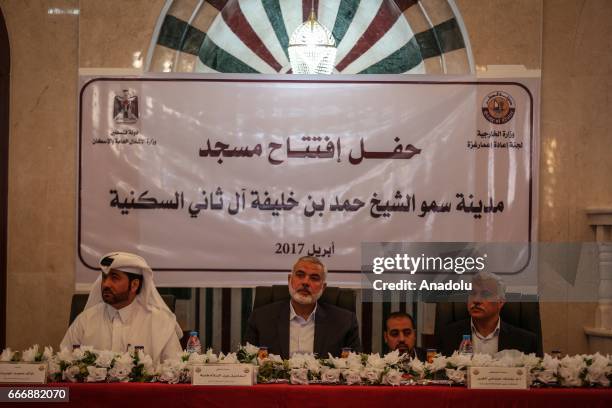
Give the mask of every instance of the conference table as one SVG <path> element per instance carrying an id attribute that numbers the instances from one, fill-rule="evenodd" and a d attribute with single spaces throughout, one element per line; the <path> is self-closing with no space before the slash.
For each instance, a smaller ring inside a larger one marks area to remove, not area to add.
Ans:
<path id="1" fill-rule="evenodd" d="M 27 387 L 67 387 L 69 391 L 69 402 L 44 403 L 38 402 L 28 402 L 12 403 L 16 407 L 68 406 L 91 407 L 183 407 L 244 407 L 248 408 L 269 407 L 338 407 L 400 407 L 404 406 L 429 408 L 440 407 L 498 408 L 511 407 L 578 407 L 583 408 L 612 407 L 612 388 L 535 388 L 524 390 L 474 390 L 459 386 L 369 386 L 262 384 L 249 387 L 229 386 L 193 386 L 189 384 L 134 383 L 56 383 L 43 385 L 33 385 Z M 11 387 L 4 383 L 1 387 Z"/>

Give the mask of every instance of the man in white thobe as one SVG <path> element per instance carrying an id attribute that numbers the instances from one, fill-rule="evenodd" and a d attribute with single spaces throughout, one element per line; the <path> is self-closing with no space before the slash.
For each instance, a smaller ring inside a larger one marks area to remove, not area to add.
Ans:
<path id="1" fill-rule="evenodd" d="M 155 363 L 176 357 L 182 350 L 179 340 L 182 335 L 182 331 L 176 319 L 159 294 L 154 284 L 152 270 L 142 257 L 129 253 L 116 252 L 105 255 L 100 261 L 101 273 L 92 288 L 85 309 L 75 320 L 69 328 L 60 345 L 63 348 L 71 348 L 75 345 L 86 345 L 98 350 L 111 350 L 117 352 L 126 352 L 129 346 L 135 347 L 140 346 L 144 347 L 144 353 L 150 355 Z"/>

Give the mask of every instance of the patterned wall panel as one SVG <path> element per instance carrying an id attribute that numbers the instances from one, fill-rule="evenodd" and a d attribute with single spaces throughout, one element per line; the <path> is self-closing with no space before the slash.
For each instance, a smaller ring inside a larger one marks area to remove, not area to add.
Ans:
<path id="1" fill-rule="evenodd" d="M 468 38 L 453 2 L 448 0 L 308 0 L 168 0 L 159 18 L 149 52 L 148 71 L 161 72 L 244 73 L 281 74 L 291 73 L 287 49 L 290 35 L 308 16 L 312 2 L 314 3 L 319 21 L 332 31 L 338 49 L 335 74 L 465 74 L 473 72 Z"/>

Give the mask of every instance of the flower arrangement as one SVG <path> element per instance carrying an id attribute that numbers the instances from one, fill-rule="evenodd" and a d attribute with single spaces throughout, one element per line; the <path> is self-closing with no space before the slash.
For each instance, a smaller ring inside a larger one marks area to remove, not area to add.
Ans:
<path id="1" fill-rule="evenodd" d="M 191 381 L 191 367 L 196 364 L 214 363 L 219 364 L 245 363 L 258 366 L 258 383 L 323 384 L 368 385 L 385 385 L 394 386 L 423 383 L 436 379 L 465 385 L 467 368 L 471 366 L 524 367 L 528 369 L 530 386 L 548 386 L 579 387 L 610 387 L 612 379 L 612 356 L 599 354 L 567 356 L 560 359 L 547 354 L 542 358 L 512 350 L 506 350 L 493 355 L 477 354 L 472 356 L 456 353 L 449 357 L 438 355 L 430 362 L 423 362 L 394 351 L 382 356 L 378 353 L 366 354 L 349 353 L 343 358 L 334 357 L 318 358 L 312 354 L 295 354 L 287 361 L 274 354 L 261 355 L 257 346 L 246 344 L 233 353 L 215 355 L 210 348 L 204 354 L 184 352 L 155 366 L 150 356 L 139 350 L 122 353 L 100 350 L 85 346 L 71 350 L 63 349 L 55 353 L 51 347 L 41 348 L 35 345 L 22 352 L 5 349 L 0 355 L 0 362 L 47 362 L 49 380 L 57 382 L 136 382 L 187 383 Z"/>

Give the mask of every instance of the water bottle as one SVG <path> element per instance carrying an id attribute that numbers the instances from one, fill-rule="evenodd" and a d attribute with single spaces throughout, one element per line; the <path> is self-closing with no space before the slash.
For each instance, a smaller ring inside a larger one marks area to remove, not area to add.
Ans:
<path id="1" fill-rule="evenodd" d="M 468 334 L 463 336 L 462 340 L 459 346 L 459 353 L 460 355 L 469 356 L 473 356 L 473 348 L 471 339 L 471 335 Z"/>
<path id="2" fill-rule="evenodd" d="M 186 345 L 186 352 L 191 353 L 201 353 L 201 344 L 198 336 L 198 332 L 196 331 L 191 331 L 190 334 L 189 338 Z"/>

